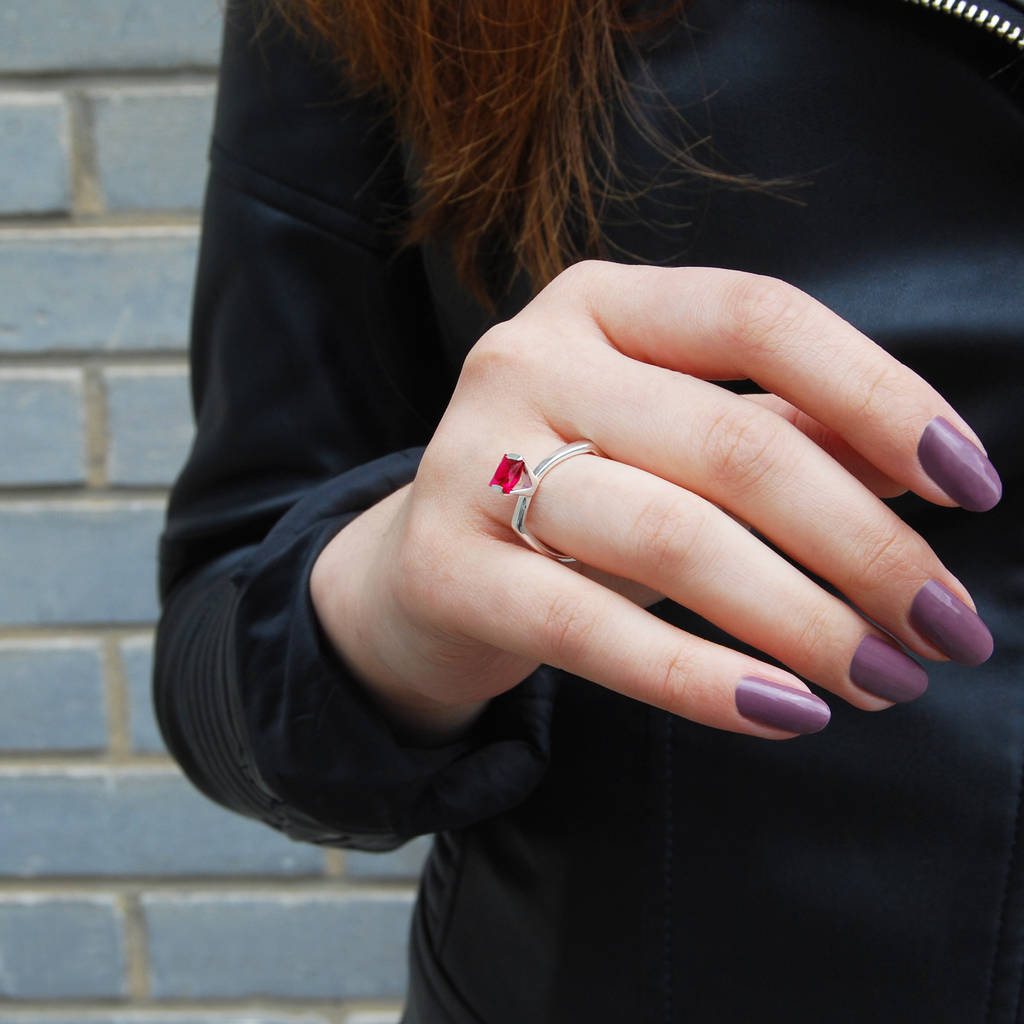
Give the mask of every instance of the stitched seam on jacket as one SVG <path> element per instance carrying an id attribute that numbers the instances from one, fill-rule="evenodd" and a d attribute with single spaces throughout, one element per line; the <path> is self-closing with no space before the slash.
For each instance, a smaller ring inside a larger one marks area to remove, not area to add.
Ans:
<path id="1" fill-rule="evenodd" d="M 424 933 L 423 906 L 418 903 L 415 909 L 410 936 L 410 966 L 427 990 L 433 1004 L 432 1013 L 442 1006 L 446 1016 L 446 1024 L 457 1024 L 452 1014 L 455 1010 L 460 1014 L 462 1024 L 487 1024 L 483 1017 L 466 1000 L 462 993 L 455 985 L 436 950 L 431 947 Z M 433 1019 L 427 1021 L 420 1016 L 410 1017 L 408 1008 L 400 1024 L 441 1024 Z M 425 958 L 429 955 L 434 974 L 425 965 Z"/>
<path id="2" fill-rule="evenodd" d="M 985 1020 L 991 1023 L 993 1013 L 997 970 L 1005 935 L 1010 894 L 1016 858 L 1017 842 L 1021 816 L 1022 800 L 1024 800 L 1024 756 L 1022 756 L 1018 773 L 1016 809 L 1014 817 L 1011 841 L 1005 875 L 1003 897 L 1000 910 L 996 941 L 989 973 L 987 991 Z"/>
<path id="3" fill-rule="evenodd" d="M 265 182 L 271 183 L 294 195 L 299 196 L 335 213 L 340 214 L 363 226 L 370 232 L 380 231 L 372 222 L 344 204 L 329 200 L 306 188 L 257 167 L 242 157 L 220 138 L 215 130 L 210 139 L 210 158 L 225 160 Z"/>
<path id="4" fill-rule="evenodd" d="M 211 176 L 220 178 L 242 193 L 325 232 L 373 251 L 388 253 L 395 251 L 398 238 L 342 207 L 328 202 L 279 179 L 268 175 L 237 159 L 218 139 L 214 138 L 211 144 Z"/>
<path id="5" fill-rule="evenodd" d="M 457 862 L 454 867 L 454 874 L 445 897 L 445 905 L 441 913 L 439 932 L 436 938 L 435 953 L 438 960 L 442 957 L 452 925 L 455 910 L 463 884 L 465 863 L 467 859 L 467 848 L 471 840 L 469 833 L 463 832 L 458 839 L 449 840 L 455 844 L 457 852 Z"/>

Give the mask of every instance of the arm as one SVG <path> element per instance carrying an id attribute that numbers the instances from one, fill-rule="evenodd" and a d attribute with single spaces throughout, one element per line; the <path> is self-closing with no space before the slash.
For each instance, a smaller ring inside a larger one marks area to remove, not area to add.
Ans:
<path id="1" fill-rule="evenodd" d="M 321 633 L 308 593 L 308 575 L 321 548 L 361 511 L 410 481 L 454 379 L 441 358 L 427 289 L 416 253 L 395 254 L 394 212 L 406 203 L 401 164 L 374 106 L 341 95 L 336 71 L 273 23 L 257 39 L 243 3 L 229 8 L 194 311 L 192 357 L 198 439 L 173 492 L 161 549 L 161 589 L 164 611 L 158 635 L 155 687 L 157 713 L 170 749 L 199 788 L 217 801 L 304 839 L 382 849 L 422 831 L 458 825 L 522 799 L 543 771 L 546 702 L 532 697 L 551 688 L 543 673 L 519 695 L 494 707 L 471 733 L 452 744 L 424 748 L 402 744 Z M 476 759 L 498 757 L 508 784 L 480 793 Z"/>

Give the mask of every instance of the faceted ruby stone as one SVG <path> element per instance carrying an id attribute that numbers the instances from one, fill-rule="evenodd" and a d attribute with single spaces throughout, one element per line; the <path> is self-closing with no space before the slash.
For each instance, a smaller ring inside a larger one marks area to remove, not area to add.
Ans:
<path id="1" fill-rule="evenodd" d="M 524 469 L 524 461 L 520 458 L 506 454 L 502 458 L 493 476 L 489 486 L 501 489 L 503 493 L 508 494 L 516 487 L 522 476 Z"/>

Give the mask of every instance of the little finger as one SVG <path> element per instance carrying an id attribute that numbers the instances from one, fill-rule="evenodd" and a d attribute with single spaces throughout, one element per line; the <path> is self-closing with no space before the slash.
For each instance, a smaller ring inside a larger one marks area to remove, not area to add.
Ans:
<path id="1" fill-rule="evenodd" d="M 775 740 L 822 730 L 831 716 L 827 704 L 811 693 L 803 682 L 784 670 L 677 629 L 613 591 L 557 562 L 511 541 L 496 553 L 494 542 L 476 543 L 462 553 L 469 578 L 478 582 L 464 588 L 449 612 L 457 616 L 462 631 L 470 638 L 534 661 L 555 666 L 622 694 L 711 727 Z"/>

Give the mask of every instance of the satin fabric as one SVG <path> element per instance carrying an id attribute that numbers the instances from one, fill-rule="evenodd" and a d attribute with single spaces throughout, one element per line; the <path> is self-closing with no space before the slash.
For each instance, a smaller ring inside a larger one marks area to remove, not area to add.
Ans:
<path id="1" fill-rule="evenodd" d="M 156 706 L 168 744 L 194 782 L 215 800 L 309 842 L 387 850 L 420 832 L 438 833 L 421 889 L 412 936 L 407 1024 L 628 1022 L 1020 1022 L 1024 958 L 1024 844 L 1020 843 L 1024 725 L 1024 552 L 1021 433 L 1024 404 L 1024 325 L 1020 297 L 1024 259 L 1024 56 L 980 27 L 897 0 L 699 0 L 684 25 L 648 41 L 631 73 L 662 132 L 684 145 L 710 136 L 719 167 L 788 183 L 775 189 L 732 189 L 676 175 L 623 118 L 617 151 L 639 198 L 605 210 L 611 256 L 628 261 L 728 267 L 781 277 L 819 298 L 932 382 L 978 430 L 1006 485 L 1002 505 L 983 516 L 929 506 L 910 495 L 893 503 L 969 588 L 995 638 L 995 656 L 977 669 L 930 663 L 930 691 L 913 704 L 870 715 L 835 701 L 827 730 L 783 744 L 707 730 L 545 667 L 491 705 L 475 732 L 453 745 L 425 750 L 401 744 L 322 637 L 307 595 L 308 572 L 323 545 L 356 514 L 411 479 L 468 349 L 492 321 L 512 315 L 529 297 L 521 280 L 490 315 L 457 282 L 444 244 L 398 251 L 395 226 L 414 195 L 405 154 L 372 100 L 350 97 L 330 60 L 273 24 L 256 38 L 248 4 L 230 4 L 195 305 L 192 360 L 198 439 L 173 494 L 160 554 L 164 613 L 157 644 Z M 733 641 L 666 601 L 654 610 L 668 620 L 726 643 Z"/>

